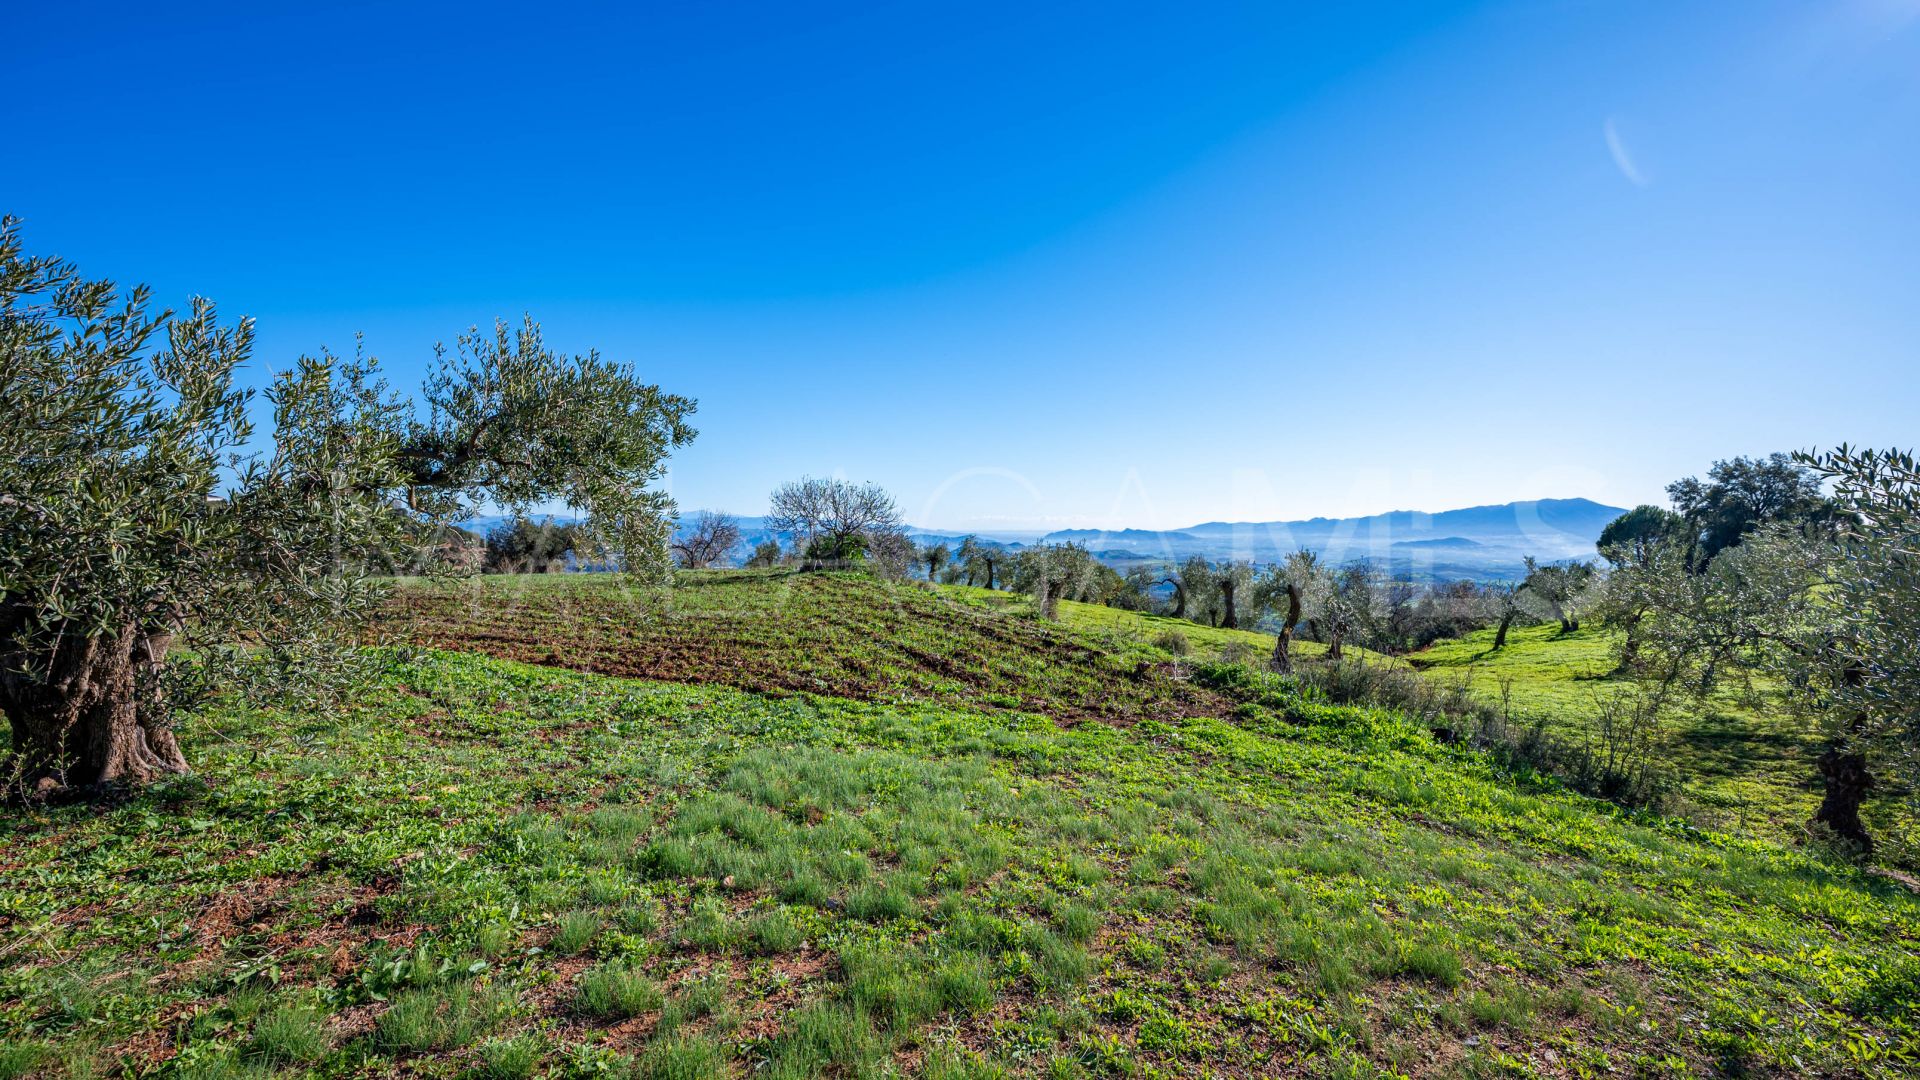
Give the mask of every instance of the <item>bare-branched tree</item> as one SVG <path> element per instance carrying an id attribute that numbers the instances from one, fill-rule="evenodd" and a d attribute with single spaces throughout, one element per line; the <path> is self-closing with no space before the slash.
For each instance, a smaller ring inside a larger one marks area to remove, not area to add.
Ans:
<path id="1" fill-rule="evenodd" d="M 904 531 L 897 529 L 871 531 L 865 535 L 865 563 L 870 570 L 885 578 L 900 580 L 909 576 L 917 564 L 917 549 Z"/>
<path id="2" fill-rule="evenodd" d="M 840 479 L 807 477 L 780 485 L 771 495 L 767 528 L 792 535 L 809 563 L 817 565 L 841 565 L 866 555 L 877 539 L 903 533 L 902 521 L 893 497 L 875 483 L 857 484 Z"/>
<path id="3" fill-rule="evenodd" d="M 741 542 L 742 534 L 736 519 L 724 513 L 700 511 L 686 528 L 679 532 L 671 546 L 680 566 L 690 569 L 703 569 L 724 561 Z"/>

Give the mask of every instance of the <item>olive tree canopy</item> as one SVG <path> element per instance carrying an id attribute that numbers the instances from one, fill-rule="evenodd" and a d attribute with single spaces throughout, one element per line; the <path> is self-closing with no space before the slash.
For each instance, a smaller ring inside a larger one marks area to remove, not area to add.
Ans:
<path id="1" fill-rule="evenodd" d="M 1796 454 L 1794 464 L 1833 483 L 1833 499 L 1819 517 L 1763 521 L 1700 565 L 1691 536 L 1665 542 L 1614 576 L 1615 603 L 1641 613 L 1622 666 L 1643 678 L 1703 696 L 1730 684 L 1777 696 L 1819 730 L 1827 745 L 1816 762 L 1824 794 L 1814 819 L 1863 852 L 1872 852 L 1872 840 L 1860 810 L 1883 774 L 1894 774 L 1910 790 L 1920 783 L 1920 476 L 1910 453 L 1842 448 L 1823 455 Z"/>
<path id="2" fill-rule="evenodd" d="M 955 555 L 956 561 L 964 568 L 967 584 L 972 585 L 978 580 L 984 580 L 984 588 L 995 589 L 995 568 L 1006 561 L 1007 555 L 999 546 L 970 534 L 962 539 Z"/>
<path id="3" fill-rule="evenodd" d="M 143 781 L 188 769 L 170 723 L 177 709 L 221 688 L 295 688 L 352 619 L 378 602 L 380 555 L 424 537 L 485 501 L 517 509 L 556 499 L 585 512 L 588 532 L 638 574 L 663 574 L 670 499 L 653 487 L 671 450 L 692 440 L 694 402 L 641 382 L 630 367 L 589 355 L 566 357 L 545 349 L 536 324 L 465 335 L 442 351 L 419 405 L 390 394 L 370 357 L 304 356 L 274 376 L 264 391 L 272 430 L 254 431 L 254 391 L 235 382 L 254 344 L 251 321 L 222 325 L 211 302 L 196 299 L 186 313 L 152 312 L 148 290 L 86 280 L 66 261 L 25 255 L 15 220 L 0 221 L 0 702 L 11 732 L 10 781 L 37 791 Z"/>
<path id="4" fill-rule="evenodd" d="M 1022 551 L 1013 561 L 1012 588 L 1032 594 L 1044 617 L 1055 620 L 1058 616 L 1058 602 L 1062 599 L 1100 603 L 1122 584 L 1118 573 L 1098 562 L 1087 548 L 1074 542 L 1056 544 L 1040 544 Z"/>
<path id="5" fill-rule="evenodd" d="M 535 522 L 523 517 L 517 517 L 494 527 L 486 534 L 484 568 L 494 573 L 525 573 L 542 574 L 565 568 L 568 555 L 577 555 L 581 532 L 576 525 L 547 519 Z"/>

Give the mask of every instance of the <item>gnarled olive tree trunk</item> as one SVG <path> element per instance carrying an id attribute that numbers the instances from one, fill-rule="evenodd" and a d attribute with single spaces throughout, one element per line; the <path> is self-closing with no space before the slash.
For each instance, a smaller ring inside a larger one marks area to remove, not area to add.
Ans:
<path id="1" fill-rule="evenodd" d="M 1277 636 L 1272 662 L 1273 669 L 1281 673 L 1291 673 L 1291 646 L 1295 630 L 1302 617 L 1302 598 L 1299 586 L 1289 581 L 1286 587 L 1288 610 L 1280 631 Z"/>
<path id="2" fill-rule="evenodd" d="M 1184 619 L 1186 610 L 1186 592 L 1184 586 L 1177 578 L 1169 577 L 1157 583 L 1171 585 L 1174 590 L 1174 609 L 1171 617 Z"/>
<path id="3" fill-rule="evenodd" d="M 1510 628 L 1516 617 L 1517 613 L 1514 609 L 1509 609 L 1503 613 L 1499 623 L 1494 641 L 1491 649 L 1496 651 L 1505 647 Z"/>
<path id="4" fill-rule="evenodd" d="M 1818 760 L 1817 767 L 1824 781 L 1824 796 L 1813 819 L 1826 825 L 1838 836 L 1859 846 L 1863 855 L 1871 855 L 1873 847 L 1872 839 L 1860 817 L 1860 806 L 1874 782 L 1863 755 L 1835 745 L 1829 747 Z"/>
<path id="5" fill-rule="evenodd" d="M 171 635 L 129 627 L 116 634 L 62 637 L 57 650 L 28 673 L 20 670 L 20 654 L 6 656 L 0 675 L 0 702 L 10 726 L 19 779 L 30 789 L 81 788 L 117 783 L 141 783 L 190 771 L 171 731 L 159 721 L 151 679 L 171 644 Z"/>
<path id="6" fill-rule="evenodd" d="M 1044 583 L 1042 593 L 1042 611 L 1045 618 L 1052 621 L 1058 621 L 1058 604 L 1064 594 L 1066 586 L 1064 582 L 1054 582 L 1050 581 Z"/>
<path id="7" fill-rule="evenodd" d="M 1841 838 L 1858 845 L 1862 856 L 1871 856 L 1874 842 L 1860 817 L 1860 806 L 1874 785 L 1864 754 L 1849 747 L 1847 736 L 1857 735 L 1867 722 L 1865 716 L 1855 716 L 1842 736 L 1833 739 L 1815 764 L 1824 782 L 1823 798 L 1813 820 L 1824 824 Z M 1858 662 L 1846 664 L 1840 680 L 1847 687 L 1860 687 L 1866 679 L 1866 670 Z"/>

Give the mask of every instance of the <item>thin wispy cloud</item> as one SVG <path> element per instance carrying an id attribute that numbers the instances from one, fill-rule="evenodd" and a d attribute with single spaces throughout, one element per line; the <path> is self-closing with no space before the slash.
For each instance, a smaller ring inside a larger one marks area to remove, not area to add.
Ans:
<path id="1" fill-rule="evenodd" d="M 1609 116 L 1604 124 L 1604 137 L 1610 153 L 1616 166 L 1624 177 L 1636 186 L 1644 188 L 1650 185 L 1651 180 L 1639 167 L 1620 133 L 1617 119 Z"/>

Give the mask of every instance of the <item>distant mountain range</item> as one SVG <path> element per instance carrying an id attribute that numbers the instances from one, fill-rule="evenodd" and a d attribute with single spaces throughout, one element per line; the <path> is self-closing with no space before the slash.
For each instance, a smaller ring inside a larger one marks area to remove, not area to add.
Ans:
<path id="1" fill-rule="evenodd" d="M 1183 560 L 1194 555 L 1269 564 L 1303 547 L 1336 564 L 1365 560 L 1401 577 L 1419 580 L 1462 578 L 1492 580 L 1516 577 L 1528 555 L 1547 562 L 1594 557 L 1596 540 L 1606 525 L 1626 510 L 1577 498 L 1524 501 L 1436 512 L 1397 511 L 1364 517 L 1262 522 L 1207 522 L 1176 530 L 1060 530 L 1038 536 L 1031 532 L 979 532 L 979 538 L 1012 551 L 1037 542 L 1083 544 L 1103 561 L 1120 568 L 1142 563 Z M 763 516 L 735 516 L 744 536 L 739 555 L 769 537 L 789 540 L 768 530 Z M 910 527 L 914 542 L 958 544 L 962 534 Z M 506 519 L 497 516 L 473 519 L 465 527 L 480 533 Z M 698 511 L 682 512 L 683 529 Z"/>
<path id="2" fill-rule="evenodd" d="M 1459 549 L 1478 548 L 1484 546 L 1481 542 L 1463 537 L 1452 536 L 1443 538 L 1401 541 L 1396 541 L 1393 546 L 1397 549 L 1410 549 L 1417 548 L 1430 549 L 1453 548 Z"/>
<path id="3" fill-rule="evenodd" d="M 1483 506 L 1438 512 L 1397 511 L 1366 517 L 1263 522 L 1207 522 L 1176 530 L 1061 530 L 1046 535 L 1045 541 L 1082 543 L 1113 564 L 1182 559 L 1198 554 L 1214 559 L 1237 558 L 1261 563 L 1274 561 L 1297 549 L 1306 548 L 1337 564 L 1363 559 L 1403 575 L 1419 578 L 1464 577 L 1483 579 L 1514 576 L 1530 554 L 1543 562 L 1592 557 L 1600 531 L 1625 510 L 1584 499 L 1547 499 Z"/>

